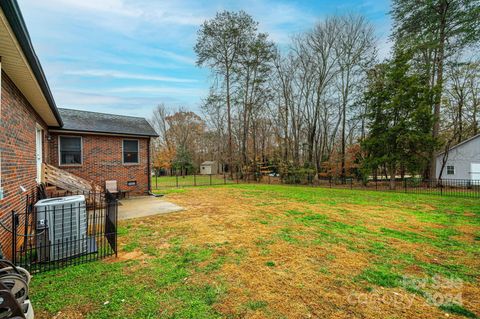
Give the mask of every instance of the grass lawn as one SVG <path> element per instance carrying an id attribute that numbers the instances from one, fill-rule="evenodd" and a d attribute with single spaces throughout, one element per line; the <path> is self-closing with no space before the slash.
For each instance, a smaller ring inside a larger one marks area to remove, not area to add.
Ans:
<path id="1" fill-rule="evenodd" d="M 35 276 L 30 290 L 37 318 L 199 318 L 475 318 L 480 315 L 480 200 L 433 196 L 272 185 L 229 185 L 223 186 L 176 189 L 167 192 L 165 199 L 185 207 L 185 211 L 172 214 L 122 222 L 119 237 L 120 247 L 119 258 L 86 264 Z"/>

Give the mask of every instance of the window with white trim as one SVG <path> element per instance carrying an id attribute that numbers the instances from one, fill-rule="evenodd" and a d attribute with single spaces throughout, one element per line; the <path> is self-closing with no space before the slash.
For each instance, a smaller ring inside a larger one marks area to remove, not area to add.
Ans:
<path id="1" fill-rule="evenodd" d="M 60 165 L 82 165 L 82 137 L 64 136 L 59 136 L 59 157 Z"/>
<path id="2" fill-rule="evenodd" d="M 138 164 L 139 162 L 139 141 L 137 140 L 123 140 L 123 163 L 126 164 Z"/>
<path id="3" fill-rule="evenodd" d="M 455 174 L 455 170 L 454 166 L 447 166 L 447 175 L 453 175 Z"/>

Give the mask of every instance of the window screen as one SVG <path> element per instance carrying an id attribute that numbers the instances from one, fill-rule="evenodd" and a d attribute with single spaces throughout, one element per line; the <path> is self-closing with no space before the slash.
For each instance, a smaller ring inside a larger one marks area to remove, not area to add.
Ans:
<path id="1" fill-rule="evenodd" d="M 454 175 L 455 173 L 454 166 L 447 166 L 447 175 Z"/>
<path id="2" fill-rule="evenodd" d="M 81 137 L 69 137 L 61 136 L 59 141 L 60 159 L 60 165 L 68 165 L 81 164 L 82 162 Z"/>
<path id="3" fill-rule="evenodd" d="M 139 163 L 138 148 L 138 140 L 123 140 L 123 162 L 126 163 Z"/>

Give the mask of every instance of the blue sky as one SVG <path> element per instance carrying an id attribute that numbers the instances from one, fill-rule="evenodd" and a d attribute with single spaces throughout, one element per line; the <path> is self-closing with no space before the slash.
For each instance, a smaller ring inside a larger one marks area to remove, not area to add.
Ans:
<path id="1" fill-rule="evenodd" d="M 27 26 L 58 106 L 62 107 L 120 114 L 150 117 L 153 107 L 162 102 L 173 107 L 184 106 L 197 112 L 202 99 L 206 96 L 209 85 L 209 71 L 195 66 L 195 54 L 193 50 L 199 25 L 220 10 L 243 10 L 252 15 L 259 23 L 260 31 L 269 33 L 271 38 L 286 49 L 291 36 L 311 28 L 315 22 L 331 14 L 360 13 L 366 16 L 375 27 L 381 56 L 387 56 L 389 49 L 388 37 L 391 23 L 388 14 L 390 0 L 326 0 L 306 1 L 244 0 L 240 1 L 150 0 L 19 0 Z"/>

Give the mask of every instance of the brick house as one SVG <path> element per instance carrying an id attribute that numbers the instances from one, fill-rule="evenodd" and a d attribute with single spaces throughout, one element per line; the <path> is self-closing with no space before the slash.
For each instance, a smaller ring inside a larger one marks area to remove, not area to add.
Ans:
<path id="1" fill-rule="evenodd" d="M 150 139 L 157 134 L 144 118 L 65 109 L 58 109 L 64 125 L 60 128 L 49 128 L 49 137 L 50 163 L 55 166 L 102 186 L 106 180 L 112 179 L 116 180 L 120 189 L 130 191 L 131 194 L 138 195 L 146 194 L 150 189 L 149 180 L 150 156 Z"/>
<path id="2" fill-rule="evenodd" d="M 1 0 L 0 5 L 0 121 L 0 221 L 12 211 L 22 212 L 25 208 L 25 199 L 27 194 L 33 194 L 42 178 L 42 163 L 50 164 L 103 186 L 105 180 L 117 180 L 119 187 L 137 195 L 148 193 L 150 185 L 150 139 L 157 136 L 155 132 L 145 119 L 141 118 L 63 109 L 57 108 L 45 76 L 34 50 L 24 21 L 16 0 Z M 4 238 L 0 238 L 3 247 L 5 247 Z"/>

